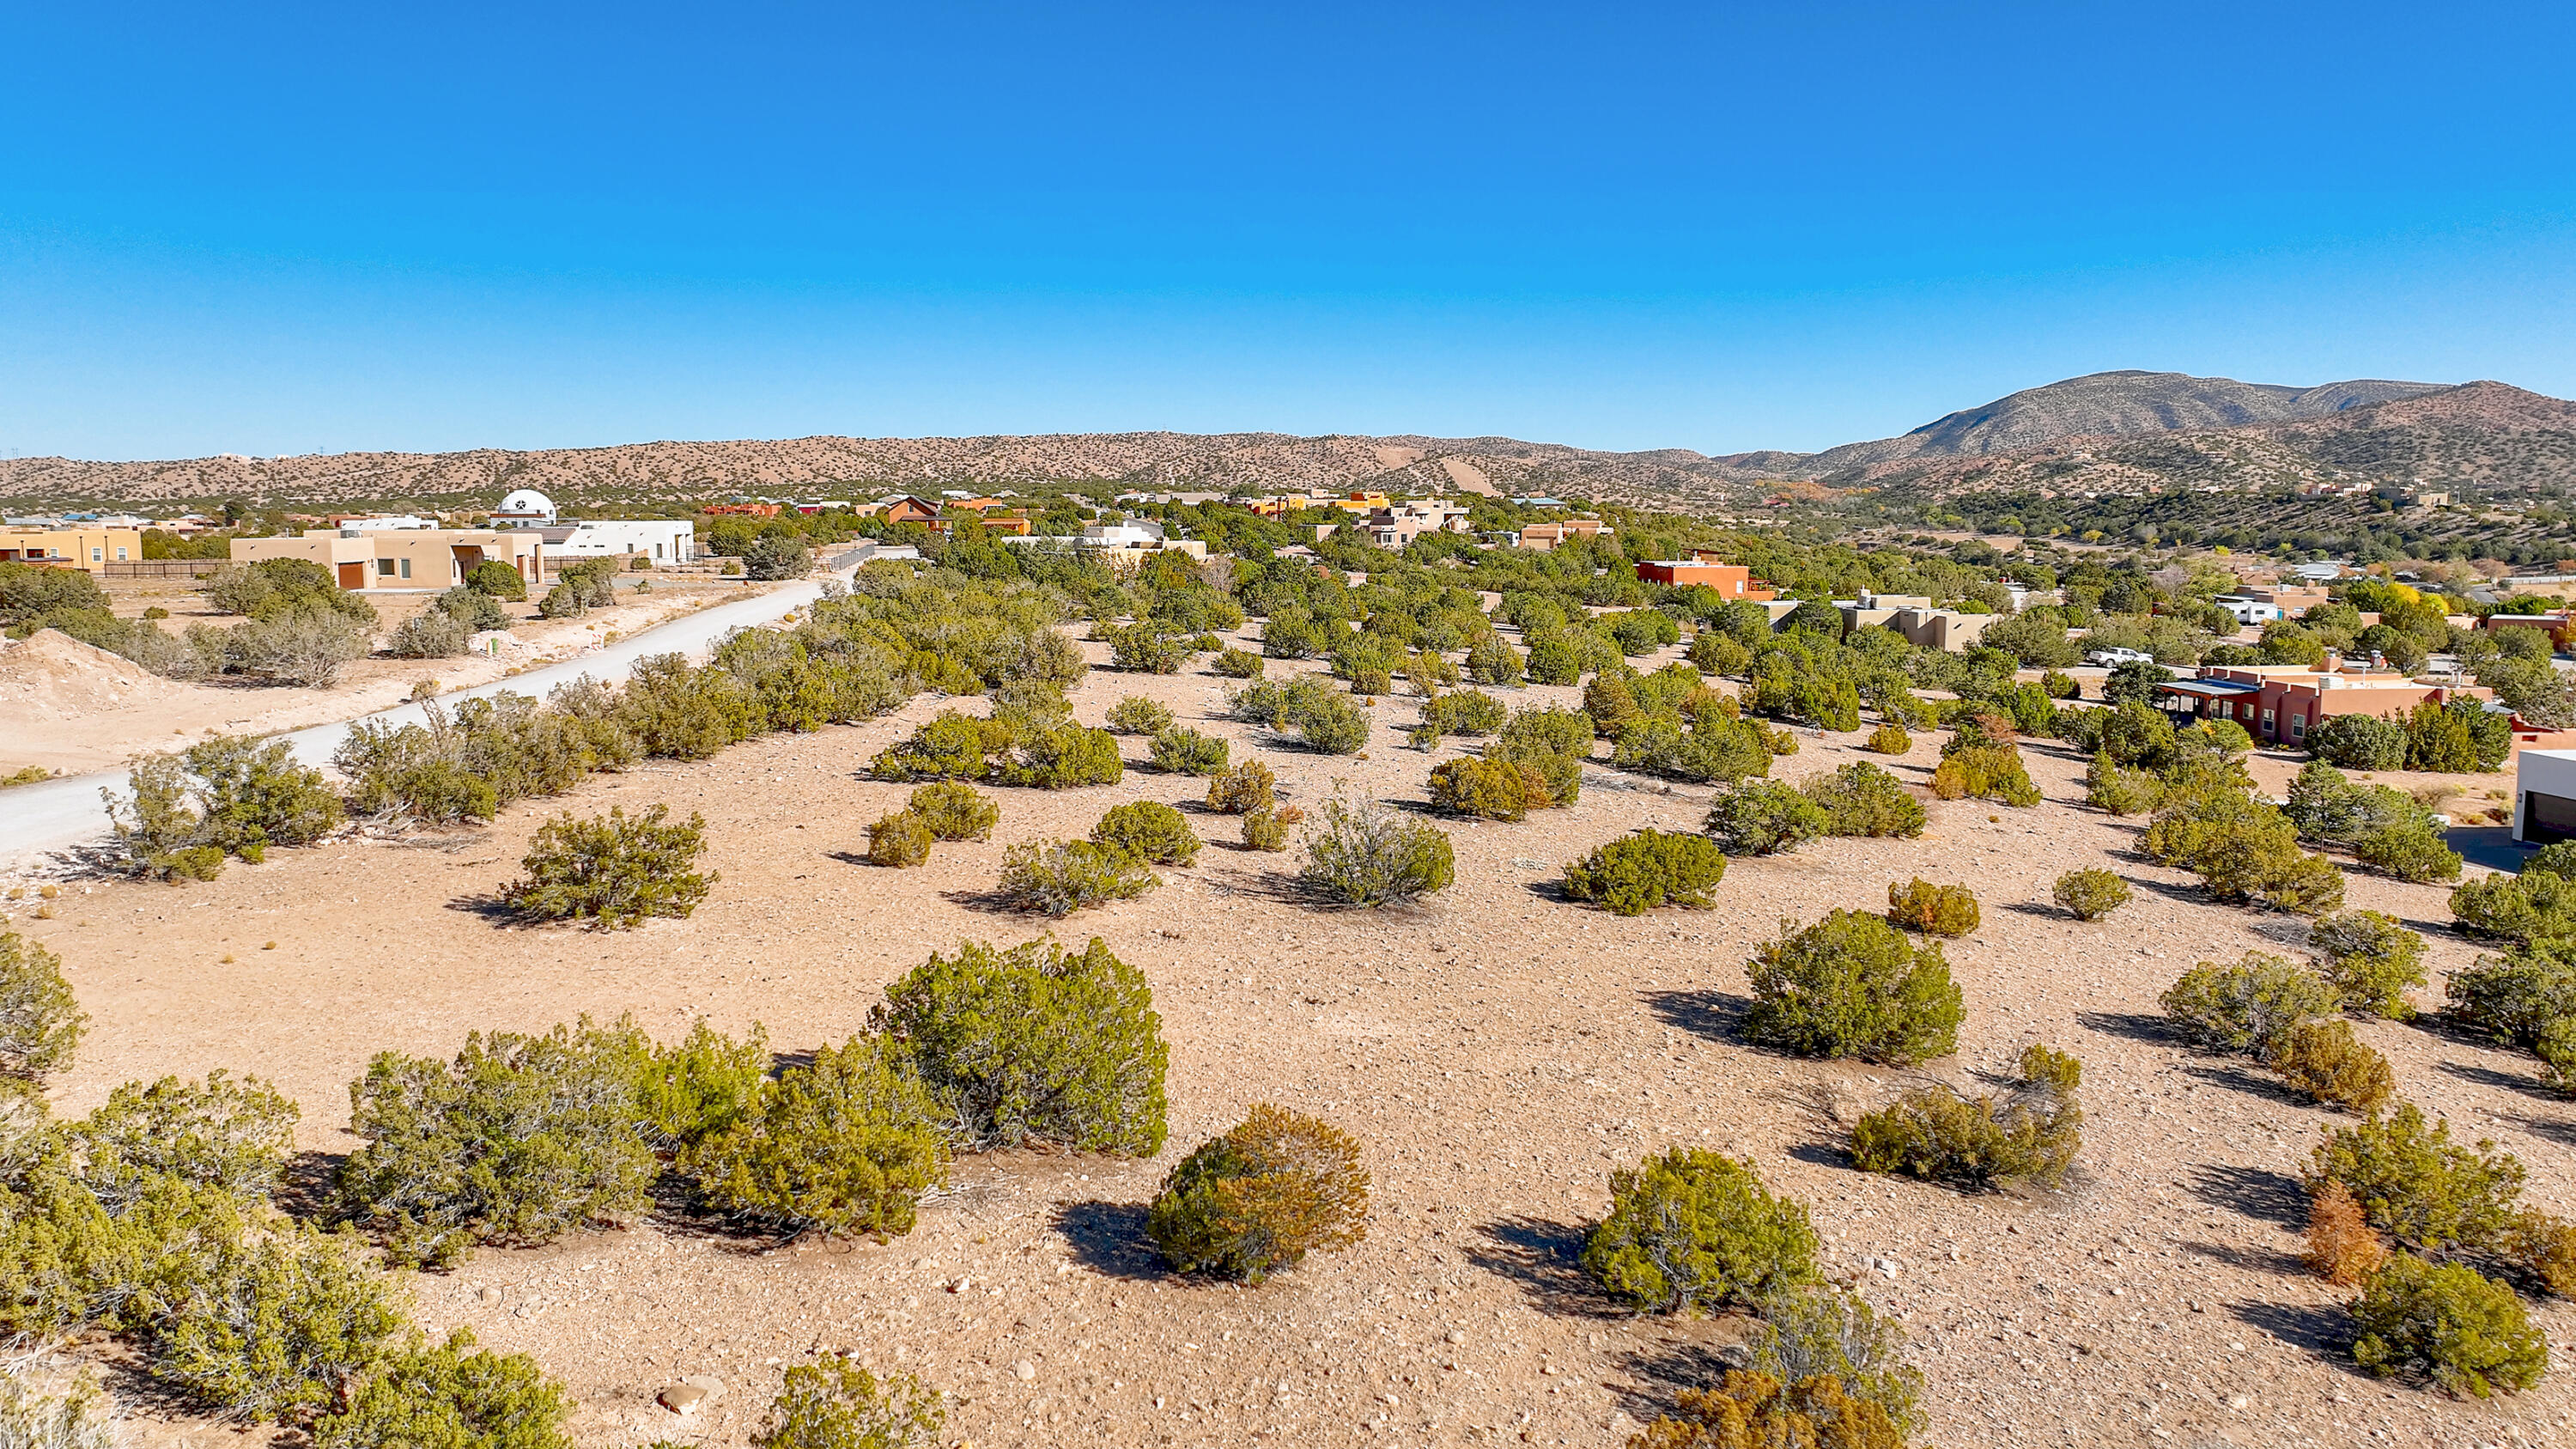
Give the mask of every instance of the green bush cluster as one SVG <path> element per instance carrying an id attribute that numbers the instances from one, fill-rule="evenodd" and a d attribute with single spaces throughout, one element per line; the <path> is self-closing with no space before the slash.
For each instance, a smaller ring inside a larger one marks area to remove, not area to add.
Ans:
<path id="1" fill-rule="evenodd" d="M 1151 736 L 1173 727 L 1175 721 L 1171 710 L 1158 702 L 1137 696 L 1126 696 L 1111 707 L 1106 716 L 1106 725 L 1112 732 L 1132 735 Z"/>
<path id="2" fill-rule="evenodd" d="M 1872 732 L 1861 747 L 1871 752 L 1885 755 L 1900 756 L 1910 753 L 1913 746 L 1912 737 L 1902 724 L 1891 721 L 1880 724 Z"/>
<path id="3" fill-rule="evenodd" d="M 1701 909 L 1713 905 L 1710 894 L 1723 878 L 1727 859 L 1716 843 L 1700 835 L 1642 829 L 1596 848 L 1587 858 L 1565 865 L 1561 890 L 1570 899 L 1598 904 L 1618 915 L 1637 916 L 1665 903 Z"/>
<path id="4" fill-rule="evenodd" d="M 788 1068 L 760 1091 L 755 1105 L 683 1150 L 678 1160 L 710 1207 L 834 1235 L 899 1235 L 912 1229 L 920 1196 L 946 1182 L 951 1152 L 942 1131 L 945 1115 L 898 1044 L 879 1037 L 860 1037 L 839 1048 L 818 1047 L 809 1064 Z"/>
<path id="5" fill-rule="evenodd" d="M 2115 763 L 2107 752 L 2097 752 L 2092 758 L 2085 779 L 2087 804 L 2115 816 L 2126 816 L 2141 813 L 2153 807 L 2158 795 L 2158 783 L 2152 774 Z"/>
<path id="6" fill-rule="evenodd" d="M 2306 1020 L 2294 1024 L 2279 1034 L 2264 1055 L 2265 1064 L 2294 1090 L 2317 1102 L 2362 1114 L 2378 1112 L 2395 1094 L 2396 1084 L 2392 1068 L 2380 1053 L 2360 1041 L 2350 1023 L 2342 1020 Z"/>
<path id="7" fill-rule="evenodd" d="M 1514 710 L 1481 751 L 1482 758 L 1492 763 L 1522 766 L 1536 773 L 1546 786 L 1545 808 L 1567 807 L 1577 803 L 1580 795 L 1582 766 L 1591 755 L 1593 737 L 1589 719 L 1580 710 L 1530 707 Z"/>
<path id="8" fill-rule="evenodd" d="M 2436 1265 L 2399 1254 L 2372 1276 L 2351 1308 L 2357 1334 L 2352 1348 L 2356 1361 L 2381 1378 L 2416 1371 L 2451 1393 L 2486 1398 L 2497 1390 L 2516 1391 L 2535 1386 L 2547 1370 L 2547 1342 L 2510 1289 L 2461 1264 Z"/>
<path id="9" fill-rule="evenodd" d="M 1768 1192 L 1750 1164 L 1701 1149 L 1676 1147 L 1611 1175 L 1611 1207 L 1607 1217 L 1588 1232 L 1580 1265 L 1614 1297 L 1639 1309 L 1658 1312 L 1710 1312 L 1753 1303 L 1820 1280 L 1815 1259 L 1820 1243 L 1803 1205 Z"/>
<path id="10" fill-rule="evenodd" d="M 1840 837 L 1912 838 L 1920 835 L 1928 820 L 1925 809 L 1890 771 L 1861 760 L 1822 775 L 1810 777 L 1799 788 L 1824 811 L 1824 835 Z"/>
<path id="11" fill-rule="evenodd" d="M 343 805 L 320 771 L 295 763 L 292 747 L 283 740 L 263 742 L 247 736 L 216 736 L 177 753 L 149 755 L 132 767 L 126 798 L 107 792 L 115 861 L 132 873 L 163 879 L 211 879 L 229 856 L 260 862 L 268 846 L 307 846 L 342 824 Z"/>
<path id="12" fill-rule="evenodd" d="M 1148 1213 L 1147 1234 L 1173 1269 L 1259 1283 L 1271 1272 L 1297 1265 L 1309 1252 L 1342 1250 L 1363 1240 L 1370 1182 L 1353 1139 L 1324 1121 L 1265 1103 L 1255 1103 L 1242 1123 L 1196 1148 L 1169 1173 Z"/>
<path id="13" fill-rule="evenodd" d="M 2059 906 L 2083 921 L 2098 921 L 2132 900 L 2132 892 L 2127 882 L 2113 872 L 2098 868 L 2084 868 L 2063 873 L 2053 885 L 2053 898 Z"/>
<path id="14" fill-rule="evenodd" d="M 868 767 L 877 778 L 900 782 L 947 779 L 1059 789 L 1118 783 L 1124 770 L 1114 737 L 1106 730 L 1091 729 L 1029 711 L 998 709 L 982 720 L 949 710 L 919 728 L 912 737 L 879 753 Z"/>
<path id="15" fill-rule="evenodd" d="M 1510 822 L 1522 820 L 1531 808 L 1545 808 L 1550 802 L 1545 779 L 1533 768 L 1516 763 L 1467 756 L 1445 761 L 1429 772 L 1429 796 L 1434 807 L 1447 813 L 1480 819 Z"/>
<path id="16" fill-rule="evenodd" d="M 2319 972 L 2334 990 L 2340 1009 L 2399 1020 L 2412 1018 L 2413 1010 L 2404 997 L 2407 989 L 2428 984 L 2423 962 L 2424 938 L 2383 913 L 2365 910 L 2318 918 L 2310 929 L 2309 945 L 2319 958 Z"/>
<path id="17" fill-rule="evenodd" d="M 1227 646 L 1219 651 L 1211 664 L 1216 673 L 1232 678 L 1259 679 L 1267 666 L 1261 656 L 1234 646 Z"/>
<path id="18" fill-rule="evenodd" d="M 1968 1097 L 1944 1085 L 1910 1091 L 1888 1107 L 1859 1117 L 1852 1130 L 1850 1148 L 1854 1164 L 1863 1171 L 1909 1174 L 1922 1179 L 1954 1181 L 1980 1188 L 2011 1180 L 2052 1186 L 2061 1181 L 2081 1146 L 2080 1065 L 2074 1057 L 2035 1043 L 2022 1052 L 2011 1092 Z"/>
<path id="19" fill-rule="evenodd" d="M 970 940 L 953 956 L 937 955 L 886 989 L 887 1001 L 872 1012 L 870 1026 L 904 1048 L 942 1111 L 950 1139 L 968 1147 L 1017 1146 L 1033 1140 L 1075 1150 L 1150 1157 L 1161 1149 L 1166 1131 L 1164 1082 L 1168 1055 L 1145 976 L 1094 937 L 1080 953 L 1052 941 L 1028 942 L 1002 951 Z"/>
<path id="20" fill-rule="evenodd" d="M 1431 728 L 1435 736 L 1479 737 L 1492 735 L 1502 727 L 1508 716 L 1508 706 L 1493 696 L 1473 689 L 1426 697 L 1422 706 L 1422 722 Z"/>
<path id="21" fill-rule="evenodd" d="M 1792 850 L 1804 842 L 1827 833 L 1827 811 L 1804 792 L 1782 781 L 1755 778 L 1743 781 L 1715 795 L 1702 829 L 1728 855 L 1765 855 Z"/>
<path id="22" fill-rule="evenodd" d="M 1156 732 L 1151 742 L 1150 757 L 1154 767 L 1165 772 L 1204 777 L 1216 775 L 1227 767 L 1230 751 L 1229 741 L 1190 728 L 1172 727 Z"/>
<path id="23" fill-rule="evenodd" d="M 1237 718 L 1260 724 L 1275 734 L 1293 737 L 1307 748 L 1325 754 L 1354 754 L 1364 748 L 1369 737 L 1369 714 L 1347 695 L 1336 693 L 1313 676 L 1301 676 L 1283 683 L 1261 682 L 1227 694 L 1227 710 Z"/>
<path id="24" fill-rule="evenodd" d="M 2239 962 L 2224 966 L 2205 961 L 2196 964 L 2158 998 L 2166 1016 L 2189 1040 L 2204 1050 L 2232 1055 L 2265 1056 L 2293 1025 L 2336 1010 L 2337 994 L 2319 974 L 2280 955 L 2249 951 Z"/>
<path id="25" fill-rule="evenodd" d="M 869 826 L 868 860 L 873 865 L 892 868 L 907 868 L 927 864 L 936 836 L 927 824 L 908 809 L 883 816 Z"/>
<path id="26" fill-rule="evenodd" d="M 2498 1042 L 2530 1051 L 2539 1057 L 2553 1083 L 2563 1088 L 2576 1087 L 2576 939 L 2551 937 L 2515 947 L 2502 957 L 2480 956 L 2470 968 L 2450 974 L 2445 987 L 2449 1014 L 2463 1025 Z"/>
<path id="27" fill-rule="evenodd" d="M 2021 808 L 2037 805 L 2042 798 L 2015 748 L 2000 745 L 1972 747 L 1945 756 L 1932 776 L 1931 787 L 1936 797 L 1947 800 L 1978 798 Z"/>
<path id="28" fill-rule="evenodd" d="M 2483 1139 L 2472 1148 L 2453 1143 L 2446 1119 L 2428 1126 L 2420 1107 L 2402 1100 L 2389 1114 L 2331 1130 L 2316 1152 L 2307 1178 L 2311 1192 L 2330 1181 L 2342 1183 L 2360 1204 L 2369 1223 L 2405 1245 L 2429 1252 L 2458 1247 L 2470 1251 L 2489 1251 L 2507 1242 L 2515 1223 L 2515 1207 L 2526 1173 L 2521 1162 Z"/>
<path id="29" fill-rule="evenodd" d="M 2576 858 L 2554 854 L 2555 846 L 2531 856 L 2518 875 L 2490 874 L 2465 881 L 2451 892 L 2449 907 L 2464 929 L 2473 934 L 2526 943 L 2555 938 L 2576 937 Z"/>
<path id="30" fill-rule="evenodd" d="M 522 862 L 523 877 L 503 888 L 499 898 L 509 909 L 533 921 L 579 920 L 599 929 L 631 928 L 653 917 L 687 918 L 722 876 L 693 869 L 704 849 L 704 819 L 693 813 L 686 822 L 670 822 L 668 807 L 658 804 L 629 818 L 621 807 L 583 821 L 566 812 L 539 827 Z"/>
<path id="31" fill-rule="evenodd" d="M 2289 788 L 2283 808 L 2303 841 L 2348 849 L 2361 861 L 2394 877 L 2416 883 L 2458 880 L 2462 858 L 2443 843 L 2440 826 L 2430 812 L 2404 793 L 2387 787 L 2354 782 L 2320 759 L 2306 764 Z"/>
<path id="32" fill-rule="evenodd" d="M 1938 943 L 1913 940 L 1876 913 L 1835 910 L 1822 920 L 1764 945 L 1748 967 L 1756 1000 L 1743 1023 L 1747 1040 L 1799 1054 L 1907 1064 L 1952 1052 L 1965 1010 Z"/>
<path id="33" fill-rule="evenodd" d="M 1274 853 L 1285 850 L 1290 829 L 1303 821 L 1303 811 L 1297 807 L 1282 805 L 1263 805 L 1248 810 L 1243 814 L 1242 836 L 1244 845 L 1251 850 Z"/>
<path id="34" fill-rule="evenodd" d="M 593 770 L 622 768 L 642 756 L 642 741 L 624 720 L 623 701 L 587 679 L 557 688 L 545 703 L 511 692 L 461 701 L 452 712 L 435 702 L 424 705 L 425 724 L 398 727 L 364 720 L 354 725 L 335 756 L 335 764 L 353 783 L 349 805 L 362 814 L 404 817 L 432 825 L 493 818 L 501 807 L 516 800 L 564 793 Z"/>
<path id="35" fill-rule="evenodd" d="M 1754 1372 L 1786 1385 L 1836 1385 L 1846 1394 L 1852 1409 L 1828 1418 L 1827 1423 L 1855 1426 L 1868 1419 L 1867 1408 L 1884 1415 L 1885 1445 L 1900 1446 L 1904 1435 L 1920 1426 L 1924 1374 L 1904 1361 L 1904 1337 L 1894 1322 L 1881 1317 L 1857 1294 L 1833 1287 L 1813 1285 L 1770 1293 L 1758 1306 L 1761 1319 L 1748 1345 Z M 1854 1446 L 1870 1442 L 1866 1435 L 1854 1435 Z"/>
<path id="36" fill-rule="evenodd" d="M 1276 798 L 1276 777 L 1270 767 L 1258 760 L 1248 760 L 1235 765 L 1211 778 L 1206 803 L 1209 808 L 1220 813 L 1242 815 L 1274 805 Z"/>
<path id="37" fill-rule="evenodd" d="M 1155 801 L 1133 801 L 1116 806 L 1106 812 L 1090 833 L 1091 843 L 1123 852 L 1137 860 L 1153 864 L 1185 867 L 1191 865 L 1203 844 L 1176 808 Z"/>
<path id="38" fill-rule="evenodd" d="M 943 1397 L 909 1374 L 878 1375 L 843 1358 L 786 1369 L 780 1391 L 753 1442 L 757 1449 L 924 1449 L 939 1443 L 947 1412 Z"/>
<path id="39" fill-rule="evenodd" d="M 999 820 L 999 804 L 970 785 L 956 781 L 938 781 L 921 785 L 911 791 L 904 811 L 917 819 L 937 841 L 988 840 Z"/>
<path id="40" fill-rule="evenodd" d="M 1964 885 L 1937 885 L 1917 877 L 1902 886 L 1892 883 L 1888 887 L 1889 920 L 1903 929 L 1956 939 L 1974 931 L 1981 921 L 1981 910 L 1974 894 Z"/>
<path id="41" fill-rule="evenodd" d="M 88 1025 L 61 967 L 61 959 L 42 944 L 12 932 L 0 931 L 0 1097 L 28 1093 L 47 1074 L 68 1066 Z"/>
<path id="42" fill-rule="evenodd" d="M 1133 899 L 1160 885 L 1160 881 L 1146 864 L 1124 850 L 1086 840 L 1019 843 L 1006 848 L 1000 884 L 1003 897 L 1016 907 L 1057 918 L 1114 900 Z"/>
<path id="43" fill-rule="evenodd" d="M 2202 877 L 2209 891 L 2223 899 L 2252 899 L 2275 908 L 2313 916 L 2340 909 L 2343 895 L 2342 875 L 2325 859 L 2298 851 L 2296 827 L 2280 809 L 2253 798 L 2238 778 L 2204 772 L 2170 786 L 2142 840 L 2142 849 L 2161 863 L 2188 869 Z"/>
<path id="44" fill-rule="evenodd" d="M 1428 823 L 1403 817 L 1373 801 L 1352 805 L 1337 797 L 1324 803 L 1320 824 L 1309 837 L 1301 882 L 1314 897 L 1329 904 L 1368 907 L 1403 904 L 1448 887 L 1455 877 L 1454 849 L 1447 835 Z"/>

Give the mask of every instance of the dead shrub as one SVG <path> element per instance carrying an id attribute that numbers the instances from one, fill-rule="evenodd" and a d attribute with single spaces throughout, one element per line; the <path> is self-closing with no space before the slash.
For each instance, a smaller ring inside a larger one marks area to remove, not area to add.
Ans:
<path id="1" fill-rule="evenodd" d="M 2311 1200 L 2307 1230 L 2305 1261 L 2320 1276 L 2333 1285 L 2349 1287 L 2366 1279 L 2386 1261 L 2391 1251 L 2383 1237 L 2367 1221 L 2362 1206 L 2344 1183 L 2328 1180 Z"/>

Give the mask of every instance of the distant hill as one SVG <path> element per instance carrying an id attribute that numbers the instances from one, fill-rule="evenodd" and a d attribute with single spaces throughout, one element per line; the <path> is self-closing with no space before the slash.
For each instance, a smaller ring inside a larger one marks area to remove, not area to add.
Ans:
<path id="1" fill-rule="evenodd" d="M 1609 452 L 1494 437 L 1135 433 L 892 439 L 823 436 L 776 441 L 654 442 L 591 448 L 105 462 L 49 458 L 0 460 L 0 499 L 17 507 L 202 502 L 233 498 L 255 506 L 405 503 L 449 508 L 489 502 L 511 487 L 539 487 L 567 505 L 689 502 L 739 493 L 862 498 L 887 491 L 1109 482 L 1128 488 L 1265 492 L 1300 488 L 1569 494 L 1613 502 L 1714 511 L 1749 509 L 1793 482 L 1942 493 L 1991 488 L 2140 493 L 2173 487 L 2257 489 L 2324 478 L 2427 482 L 2469 488 L 2576 482 L 2576 405 L 2495 383 L 2439 384 L 2364 380 L 2295 387 L 2125 370 L 2069 379 L 1951 414 L 1904 435 L 1811 453 L 1755 452 L 1713 457 L 1685 449 Z"/>

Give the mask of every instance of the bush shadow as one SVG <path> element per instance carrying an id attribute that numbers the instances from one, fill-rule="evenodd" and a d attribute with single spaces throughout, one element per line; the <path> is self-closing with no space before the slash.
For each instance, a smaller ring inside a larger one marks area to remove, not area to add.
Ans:
<path id="1" fill-rule="evenodd" d="M 2509 1073 L 2478 1065 L 2444 1060 L 2436 1063 L 2437 1070 L 2454 1077 L 2481 1085 L 2508 1091 L 2540 1101 L 2563 1104 L 2569 1100 L 2568 1096 L 2551 1087 L 2542 1078 Z"/>
<path id="2" fill-rule="evenodd" d="M 1465 1255 L 1471 1265 L 1512 1281 L 1537 1310 L 1561 1316 L 1594 1319 L 1625 1318 L 1578 1267 L 1585 1234 L 1583 1228 L 1527 1215 L 1500 1219 L 1478 1225 L 1484 1243 L 1468 1248 Z"/>
<path id="3" fill-rule="evenodd" d="M 338 1215 L 336 1176 L 348 1154 L 306 1150 L 297 1152 L 290 1157 L 273 1199 L 281 1210 L 294 1217 L 327 1222 Z"/>
<path id="4" fill-rule="evenodd" d="M 805 1235 L 805 1230 L 793 1229 L 763 1215 L 730 1213 L 710 1207 L 701 1197 L 696 1181 L 668 1168 L 658 1174 L 650 1189 L 651 1205 L 643 1216 L 659 1231 L 670 1237 L 708 1243 L 714 1251 L 744 1256 L 759 1256 L 792 1244 Z"/>
<path id="5" fill-rule="evenodd" d="M 2182 1045 L 2183 1039 L 2163 1016 L 2136 1013 L 2080 1011 L 2074 1014 L 2077 1026 L 2089 1031 L 2157 1045 Z"/>
<path id="6" fill-rule="evenodd" d="M 1642 1423 L 1649 1423 L 1673 1410 L 1676 1394 L 1683 1389 L 1704 1389 L 1721 1383 L 1729 1370 L 1749 1368 L 1754 1360 L 1750 1348 L 1742 1341 L 1707 1343 L 1669 1339 L 1658 1344 L 1627 1350 L 1615 1360 L 1617 1370 L 1633 1381 L 1629 1384 L 1602 1383 L 1621 1409 Z M 1721 1327 L 1732 1322 L 1736 1314 L 1714 1322 Z"/>
<path id="7" fill-rule="evenodd" d="M 2070 913 L 2053 904 L 2023 901 L 2006 904 L 2001 909 L 2018 914 L 2050 920 L 2074 920 Z"/>
<path id="8" fill-rule="evenodd" d="M 2261 1076 L 2240 1066 L 2193 1064 L 2182 1067 L 2184 1073 L 2204 1082 L 2284 1106 L 2304 1106 L 2308 1102 L 2277 1079 Z"/>
<path id="9" fill-rule="evenodd" d="M 507 929 L 534 929 L 546 923 L 527 920 L 512 909 L 495 893 L 478 893 L 455 897 L 446 903 L 446 909 L 478 917 L 497 927 Z"/>
<path id="10" fill-rule="evenodd" d="M 2194 1169 L 2186 1188 L 2203 1202 L 2286 1228 L 2304 1229 L 2308 1216 L 2308 1195 L 2297 1179 L 2268 1169 L 2203 1163 Z"/>
<path id="11" fill-rule="evenodd" d="M 1660 990 L 1643 993 L 1645 1004 L 1665 1024 L 1710 1040 L 1741 1043 L 1743 1021 L 1755 1003 L 1748 997 L 1716 989 L 1700 990 Z"/>
<path id="12" fill-rule="evenodd" d="M 2227 1312 L 2240 1322 L 2314 1354 L 2347 1375 L 2379 1383 L 2349 1357 L 2347 1350 L 2351 1341 L 2350 1318 L 2343 1308 L 2329 1305 L 2299 1305 L 2264 1302 L 2238 1302 L 2226 1304 Z"/>
<path id="13" fill-rule="evenodd" d="M 2247 1272 L 2283 1277 L 2300 1277 L 2308 1272 L 2305 1262 L 2297 1256 L 2277 1250 L 2222 1243 L 2192 1242 L 2183 1244 L 2183 1250 L 2191 1254 Z"/>
<path id="14" fill-rule="evenodd" d="M 1005 891 L 996 887 L 981 889 L 962 888 L 938 892 L 941 898 L 964 909 L 980 914 L 1010 916 L 1043 916 L 1041 912 L 1029 911 L 1014 901 Z"/>
<path id="15" fill-rule="evenodd" d="M 864 851 L 833 850 L 825 852 L 827 858 L 849 865 L 876 868 L 876 864 Z"/>
<path id="16" fill-rule="evenodd" d="M 1084 1267 L 1103 1276 L 1130 1281 L 1155 1280 L 1170 1277 L 1147 1236 L 1148 1207 L 1144 1204 L 1094 1200 L 1058 1202 L 1052 1216 L 1054 1229 L 1066 1239 L 1074 1259 Z"/>

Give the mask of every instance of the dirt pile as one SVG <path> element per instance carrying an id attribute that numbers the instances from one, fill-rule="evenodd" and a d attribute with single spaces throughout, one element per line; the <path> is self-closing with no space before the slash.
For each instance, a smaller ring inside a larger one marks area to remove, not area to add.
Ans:
<path id="1" fill-rule="evenodd" d="M 77 640 L 57 630 L 44 629 L 24 641 L 0 648 L 0 725 L 76 719 L 111 710 L 172 700 L 193 692 L 190 687 L 158 677 L 128 659 Z"/>

